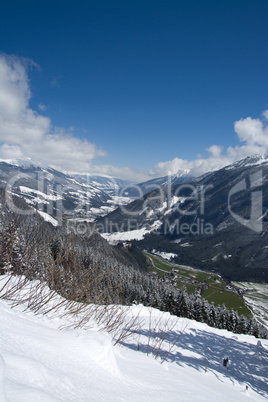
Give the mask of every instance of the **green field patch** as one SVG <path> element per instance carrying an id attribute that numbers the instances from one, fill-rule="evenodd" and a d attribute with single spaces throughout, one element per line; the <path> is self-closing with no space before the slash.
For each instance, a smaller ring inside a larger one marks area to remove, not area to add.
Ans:
<path id="1" fill-rule="evenodd" d="M 213 274 L 194 269 L 190 268 L 183 267 L 179 265 L 173 264 L 169 262 L 164 260 L 160 257 L 153 255 L 144 252 L 145 255 L 148 263 L 151 266 L 153 262 L 154 267 L 162 270 L 166 272 L 171 272 L 169 271 L 174 270 L 179 271 L 177 275 L 190 279 L 195 279 L 201 282 L 205 281 L 209 283 L 214 281 L 215 280 L 213 279 L 218 277 Z"/>
<path id="2" fill-rule="evenodd" d="M 174 270 L 177 275 L 178 276 L 184 279 L 192 280 L 196 280 L 201 283 L 208 283 L 206 284 L 215 283 L 215 280 L 219 280 L 219 276 L 215 275 L 215 274 L 202 271 L 195 269 L 183 267 L 179 265 L 173 264 L 169 262 L 164 260 L 160 257 L 155 256 L 144 252 L 145 256 L 146 256 L 147 262 L 150 268 L 149 271 L 154 271 L 158 273 L 162 277 L 166 273 L 171 272 L 169 271 Z"/>
<path id="3" fill-rule="evenodd" d="M 153 269 L 152 267 L 151 272 L 156 272 L 161 279 L 165 274 L 166 273 L 156 267 L 154 268 Z"/>
<path id="4" fill-rule="evenodd" d="M 239 315 L 244 315 L 249 318 L 252 314 L 242 298 L 237 293 L 226 290 L 226 284 L 217 274 L 206 272 L 199 270 L 180 266 L 164 260 L 160 257 L 144 252 L 149 267 L 149 271 L 157 273 L 159 277 L 162 277 L 173 269 L 178 278 L 177 281 L 177 288 L 181 289 L 181 288 L 185 287 L 187 292 L 190 294 L 195 292 L 196 288 L 203 284 L 209 287 L 202 293 L 202 297 L 206 299 L 209 303 L 213 303 L 216 305 L 225 305 L 227 309 L 232 309 L 238 312 Z M 255 292 L 254 296 L 266 298 L 267 296 Z M 197 281 L 197 284 L 192 282 Z"/>
<path id="5" fill-rule="evenodd" d="M 181 289 L 185 287 L 188 294 L 191 294 L 195 292 L 196 288 L 196 286 L 192 284 L 184 283 L 185 282 L 178 281 L 177 284 L 178 289 Z"/>
<path id="6" fill-rule="evenodd" d="M 245 304 L 243 299 L 237 294 L 235 292 L 224 290 L 224 284 L 217 284 L 217 286 L 211 286 L 205 290 L 202 296 L 211 303 L 212 301 L 216 305 L 220 305 L 224 304 L 228 309 L 232 309 L 238 312 L 239 315 L 244 315 L 248 317 L 252 315 L 250 311 Z"/>

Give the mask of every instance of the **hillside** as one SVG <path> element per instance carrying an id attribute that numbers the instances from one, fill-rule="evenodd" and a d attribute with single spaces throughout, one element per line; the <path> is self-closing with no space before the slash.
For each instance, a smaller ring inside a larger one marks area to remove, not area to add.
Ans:
<path id="1" fill-rule="evenodd" d="M 162 313 L 158 310 L 141 306 L 133 306 L 125 311 L 123 328 L 130 318 L 138 317 L 139 321 L 131 333 L 115 346 L 117 333 L 108 332 L 92 318 L 86 320 L 83 327 L 74 328 L 79 320 L 79 316 L 66 314 L 66 304 L 53 309 L 62 300 L 56 296 L 45 306 L 45 310 L 33 313 L 25 303 L 12 308 L 8 302 L 0 300 L 1 333 L 0 338 L 0 402 L 87 401 L 171 401 L 245 401 L 265 401 L 268 395 L 267 379 L 268 349 L 268 340 L 259 341 L 253 337 L 210 328 L 204 324 Z M 229 368 L 223 367 L 223 358 L 229 356 Z M 1 276 L 1 289 L 6 279 Z M 79 314 L 88 315 L 85 310 Z"/>

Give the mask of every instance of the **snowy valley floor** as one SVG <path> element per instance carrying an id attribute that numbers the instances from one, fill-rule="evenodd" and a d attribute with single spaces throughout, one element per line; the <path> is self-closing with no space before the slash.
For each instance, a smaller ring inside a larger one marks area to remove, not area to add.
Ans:
<path id="1" fill-rule="evenodd" d="M 85 329 L 66 329 L 71 320 L 64 317 L 60 318 L 60 314 L 35 315 L 22 305 L 12 308 L 5 300 L 0 300 L 0 400 L 13 402 L 96 401 L 214 401 L 265 401 L 268 396 L 268 340 L 261 340 L 261 345 L 256 338 L 246 335 L 237 335 L 230 332 L 211 328 L 204 324 L 181 318 L 140 306 L 132 306 L 128 311 L 128 315 L 138 314 L 142 325 L 140 333 L 135 333 L 124 341 L 123 345 L 113 345 L 110 335 L 97 332 L 97 324 Z M 165 328 L 168 336 L 161 346 L 161 354 L 158 360 L 154 358 L 154 352 L 147 356 L 154 344 L 153 328 Z M 172 349 L 169 358 L 161 364 L 161 357 L 168 348 Z M 231 361 L 228 371 L 222 364 L 223 358 L 227 355 Z M 181 332 L 176 346 L 172 347 L 174 341 Z"/>

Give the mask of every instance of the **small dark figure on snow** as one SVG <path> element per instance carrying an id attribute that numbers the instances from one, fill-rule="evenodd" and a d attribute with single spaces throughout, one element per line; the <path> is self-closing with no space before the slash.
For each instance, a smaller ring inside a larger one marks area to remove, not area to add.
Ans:
<path id="1" fill-rule="evenodd" d="M 223 366 L 227 368 L 229 368 L 227 366 L 229 358 L 228 360 L 228 357 L 225 357 L 223 360 Z"/>

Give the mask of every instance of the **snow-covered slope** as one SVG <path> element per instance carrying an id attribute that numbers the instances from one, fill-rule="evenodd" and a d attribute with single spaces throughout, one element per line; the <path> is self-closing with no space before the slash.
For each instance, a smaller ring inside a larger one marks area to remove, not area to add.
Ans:
<path id="1" fill-rule="evenodd" d="M 62 316 L 63 308 L 44 315 L 36 315 L 21 305 L 11 309 L 6 301 L 0 299 L 0 400 L 13 402 L 100 401 L 170 401 L 223 401 L 264 401 L 268 395 L 267 377 L 268 351 L 268 340 L 259 341 L 253 337 L 210 328 L 204 324 L 171 316 L 154 309 L 141 306 L 133 306 L 127 311 L 128 316 L 139 316 L 139 326 L 130 338 L 125 339 L 123 345 L 113 346 L 111 335 L 98 332 L 99 326 L 92 321 L 85 328 L 71 329 L 70 327 L 75 317 Z M 159 348 L 153 348 L 156 337 L 155 331 L 166 336 L 160 347 L 160 358 L 154 359 Z M 225 356 L 229 357 L 230 364 L 227 370 L 222 363 Z M 165 350 L 171 352 L 167 360 L 162 363 Z M 172 347 L 179 334 L 176 345 Z"/>

